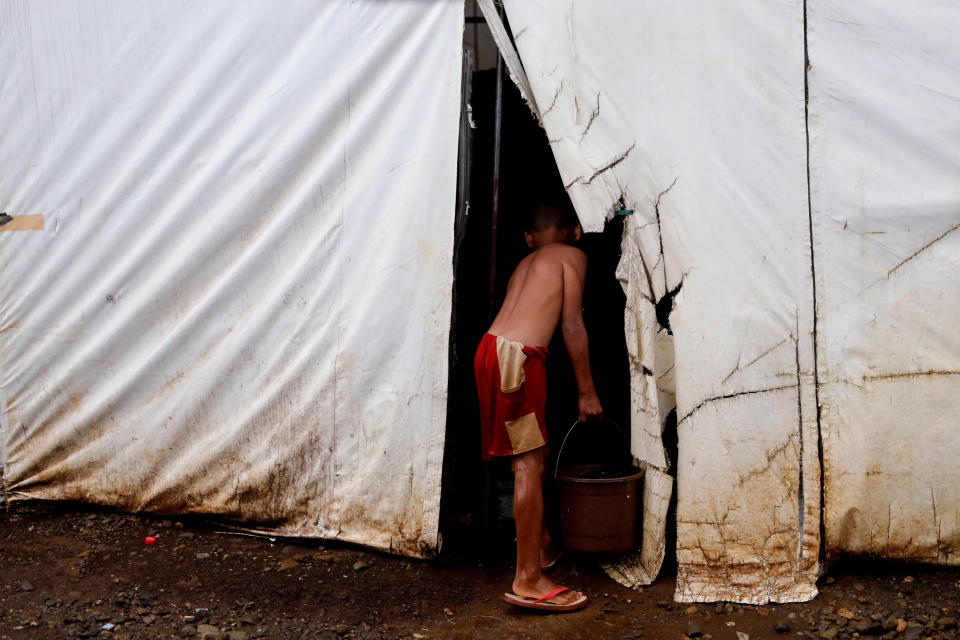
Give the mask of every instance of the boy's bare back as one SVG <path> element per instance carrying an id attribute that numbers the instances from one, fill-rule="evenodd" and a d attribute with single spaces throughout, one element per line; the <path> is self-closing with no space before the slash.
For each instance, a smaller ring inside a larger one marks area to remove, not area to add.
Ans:
<path id="1" fill-rule="evenodd" d="M 587 334 L 582 315 L 582 297 L 587 264 L 586 254 L 569 244 L 580 238 L 580 228 L 552 227 L 525 232 L 527 243 L 534 251 L 520 262 L 510 279 L 505 300 L 488 333 L 529 346 L 547 346 L 560 321 L 563 339 L 573 367 L 579 391 L 579 416 L 581 420 L 594 419 L 602 416 L 602 409 L 595 391 L 590 366 Z"/>
<path id="2" fill-rule="evenodd" d="M 579 316 L 582 305 L 582 293 L 586 267 L 586 256 L 580 249 L 566 244 L 554 243 L 538 248 L 519 263 L 509 281 L 505 300 L 489 331 L 493 334 L 528 345 L 544 346 L 548 344 L 561 318 L 574 320 Z"/>

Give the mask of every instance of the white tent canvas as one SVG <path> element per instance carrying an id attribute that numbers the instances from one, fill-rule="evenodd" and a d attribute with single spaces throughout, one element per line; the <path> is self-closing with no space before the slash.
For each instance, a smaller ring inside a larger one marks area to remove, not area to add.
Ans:
<path id="1" fill-rule="evenodd" d="M 437 547 L 446 394 L 463 5 L 455 2 L 206 2 L 198 7 L 175 1 L 65 3 L 4 0 L 0 13 L 0 206 L 15 222 L 0 228 L 0 456 L 4 492 L 10 501 L 30 498 L 91 501 L 130 510 L 214 514 L 277 534 L 336 538 L 412 555 L 431 555 Z M 43 222 L 35 230 L 18 230 L 38 215 Z"/>
<path id="2" fill-rule="evenodd" d="M 960 420 L 955 412 L 960 395 L 960 337 L 955 312 L 960 302 L 960 50 L 955 35 L 960 27 L 960 6 L 948 1 L 901 6 L 818 1 L 810 4 L 810 178 L 817 288 L 819 378 L 824 455 L 825 545 L 828 556 L 854 552 L 944 564 L 960 565 Z"/>
<path id="3" fill-rule="evenodd" d="M 633 209 L 625 230 L 621 274 L 628 297 L 627 328 L 633 366 L 633 454 L 659 479 L 666 463 L 658 440 L 664 417 L 675 401 L 678 415 L 677 507 L 678 600 L 793 601 L 815 596 L 821 544 L 831 556 L 844 551 L 956 565 L 960 547 L 960 478 L 956 472 L 960 435 L 952 409 L 960 388 L 960 353 L 952 319 L 960 283 L 960 190 L 960 50 L 955 41 L 960 11 L 949 1 L 878 7 L 875 3 L 814 1 L 642 4 L 617 1 L 562 4 L 527 1 L 505 2 L 516 47 L 565 184 L 586 228 L 597 231 L 616 210 Z M 610 574 L 627 584 L 649 583 L 662 555 L 664 488 L 659 481 L 648 492 L 644 553 L 609 566 Z M 657 323 L 653 305 L 678 288 L 670 318 L 672 337 Z"/>

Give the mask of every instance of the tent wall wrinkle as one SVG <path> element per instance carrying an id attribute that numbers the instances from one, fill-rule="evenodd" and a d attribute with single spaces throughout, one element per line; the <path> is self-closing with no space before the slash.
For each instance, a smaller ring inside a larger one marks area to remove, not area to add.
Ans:
<path id="1" fill-rule="evenodd" d="M 246 3 L 213 0 L 185 9 L 184 2 L 145 0 L 80 2 L 0 0 L 0 211 L 44 216 L 44 230 L 0 232 L 0 460 L 7 499 L 66 499 L 155 512 L 215 514 L 275 534 L 335 538 L 417 556 L 436 552 L 446 399 L 463 2 L 414 1 Z"/>

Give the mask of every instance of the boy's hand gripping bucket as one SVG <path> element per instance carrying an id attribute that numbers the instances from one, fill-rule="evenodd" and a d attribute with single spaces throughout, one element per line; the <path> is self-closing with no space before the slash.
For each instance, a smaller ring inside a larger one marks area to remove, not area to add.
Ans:
<path id="1" fill-rule="evenodd" d="M 619 465 L 597 464 L 560 467 L 563 450 L 571 434 L 581 422 L 577 421 L 567 433 L 558 452 L 554 475 L 559 484 L 562 533 L 566 549 L 583 552 L 621 553 L 636 549 L 639 514 L 639 508 L 643 471 L 638 469 L 618 469 Z M 622 430 L 609 419 L 604 419 L 619 432 L 628 447 L 630 443 Z"/>

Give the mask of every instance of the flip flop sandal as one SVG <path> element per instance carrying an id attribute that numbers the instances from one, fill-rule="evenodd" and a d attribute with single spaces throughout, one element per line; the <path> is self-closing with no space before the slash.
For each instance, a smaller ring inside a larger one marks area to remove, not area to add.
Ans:
<path id="1" fill-rule="evenodd" d="M 563 604 L 551 603 L 548 601 L 560 594 L 571 590 L 567 587 L 561 586 L 538 599 L 531 597 L 525 597 L 510 593 L 503 593 L 503 600 L 518 607 L 544 611 L 559 612 L 568 612 L 582 609 L 589 602 L 586 596 L 582 595 L 576 600 L 570 603 Z"/>
<path id="2" fill-rule="evenodd" d="M 565 551 L 560 551 L 556 557 L 552 561 L 545 565 L 541 566 L 541 571 L 546 572 L 550 571 L 555 568 L 564 555 Z"/>

